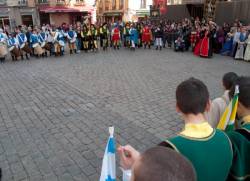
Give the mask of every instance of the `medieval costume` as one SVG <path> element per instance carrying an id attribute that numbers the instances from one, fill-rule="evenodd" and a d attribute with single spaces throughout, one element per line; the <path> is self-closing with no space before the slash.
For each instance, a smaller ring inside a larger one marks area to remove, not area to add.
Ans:
<path id="1" fill-rule="evenodd" d="M 248 38 L 246 41 L 246 48 L 244 58 L 245 61 L 250 61 L 250 35 L 249 33 Z"/>
<path id="2" fill-rule="evenodd" d="M 160 144 L 160 146 L 164 146 L 169 147 L 177 151 L 183 155 L 190 160 L 193 165 L 196 172 L 198 181 L 208 181 L 217 180 L 219 181 L 226 180 L 230 171 L 232 165 L 233 157 L 233 152 L 231 142 L 226 134 L 222 131 L 213 128 L 206 122 L 202 122 L 204 123 L 196 124 L 190 123 L 186 124 L 184 130 L 176 136 L 171 138 Z"/>
<path id="3" fill-rule="evenodd" d="M 78 52 L 79 54 L 82 49 L 82 41 L 81 32 L 81 28 L 82 27 L 78 26 L 76 32 L 77 35 L 76 40 L 77 54 Z"/>
<path id="4" fill-rule="evenodd" d="M 160 48 L 161 51 L 163 45 L 162 41 L 163 35 L 163 31 L 161 26 L 160 26 L 156 28 L 155 33 L 155 42 L 156 50 L 158 50 Z"/>
<path id="5" fill-rule="evenodd" d="M 208 58 L 212 57 L 212 43 L 210 39 L 210 35 L 211 36 L 208 30 L 203 30 L 201 34 L 201 38 L 199 42 L 196 46 L 194 52 L 195 55 Z"/>
<path id="6" fill-rule="evenodd" d="M 250 169 L 249 165 L 250 161 L 250 153 L 249 155 L 250 149 L 250 115 L 243 117 L 242 124 L 239 128 L 234 131 L 228 132 L 228 136 L 229 136 L 232 142 L 234 150 L 234 159 L 230 174 L 228 180 L 237 181 L 246 181 L 250 179 Z"/>
<path id="7" fill-rule="evenodd" d="M 144 29 L 143 27 L 142 36 L 142 41 L 144 45 L 144 47 L 145 49 L 147 45 L 150 50 L 152 38 L 152 33 L 149 27 L 147 26 L 149 25 L 145 25 Z"/>
<path id="8" fill-rule="evenodd" d="M 74 53 L 73 52 L 73 50 L 76 54 L 77 53 L 76 42 L 77 35 L 76 33 L 72 28 L 71 26 L 70 29 L 67 33 L 67 37 L 70 51 L 70 54 Z"/>
<path id="9" fill-rule="evenodd" d="M 136 26 L 136 28 L 138 36 L 138 43 L 136 43 L 136 44 L 138 48 L 142 47 L 142 26 L 139 22 Z"/>
<path id="10" fill-rule="evenodd" d="M 7 42 L 9 50 L 11 54 L 12 60 L 15 61 L 19 58 L 17 57 L 20 57 L 21 54 L 20 53 L 18 40 L 15 38 L 15 34 L 13 32 L 13 35 L 12 33 L 10 37 L 9 35 L 9 38 Z"/>
<path id="11" fill-rule="evenodd" d="M 238 43 L 236 52 L 235 57 L 235 59 L 239 60 L 243 60 L 244 58 L 245 43 L 246 37 L 246 32 L 243 32 L 243 30 L 240 34 Z"/>
<path id="12" fill-rule="evenodd" d="M 3 31 L 4 30 L 0 28 L 0 62 L 4 62 L 5 60 L 6 55 L 8 54 L 7 48 L 6 44 L 7 46 L 7 41 L 8 37 L 7 36 Z"/>
<path id="13" fill-rule="evenodd" d="M 98 49 L 97 40 L 98 32 L 94 24 L 91 24 L 88 34 L 89 40 L 89 48 L 93 50 L 93 51 L 97 51 Z"/>
<path id="14" fill-rule="evenodd" d="M 28 53 L 29 54 L 33 53 L 32 52 L 31 49 L 28 44 L 27 42 L 27 38 L 25 34 L 20 31 L 20 29 L 18 29 L 17 32 L 16 39 L 17 39 L 20 46 L 20 50 L 22 59 L 23 59 L 23 56 L 24 52 L 27 60 L 29 59 Z"/>
<path id="15" fill-rule="evenodd" d="M 114 49 L 119 49 L 120 37 L 120 31 L 117 25 L 115 25 L 115 27 L 112 31 L 112 38 Z"/>
<path id="16" fill-rule="evenodd" d="M 124 44 L 125 47 L 129 47 L 130 45 L 130 34 L 129 33 L 130 27 L 129 23 L 126 23 L 126 24 L 123 30 Z"/>
<path id="17" fill-rule="evenodd" d="M 220 52 L 222 56 L 223 55 L 230 55 L 231 51 L 232 51 L 233 41 L 233 34 L 229 33 L 227 33 L 226 39 L 224 44 L 223 47 Z"/>
<path id="18" fill-rule="evenodd" d="M 87 52 L 89 48 L 88 44 L 89 38 L 88 33 L 88 29 L 86 25 L 85 26 L 84 24 L 83 29 L 81 33 L 81 37 L 83 42 L 83 49 L 86 53 Z"/>
<path id="19" fill-rule="evenodd" d="M 136 28 L 135 28 L 132 24 L 129 32 L 130 36 L 130 43 L 131 47 L 130 45 L 131 50 L 135 50 L 135 47 L 138 43 L 138 32 Z"/>
<path id="20" fill-rule="evenodd" d="M 107 27 L 107 25 L 105 22 L 102 27 L 100 29 L 100 43 L 103 48 L 103 50 L 107 50 L 108 47 L 109 31 Z"/>

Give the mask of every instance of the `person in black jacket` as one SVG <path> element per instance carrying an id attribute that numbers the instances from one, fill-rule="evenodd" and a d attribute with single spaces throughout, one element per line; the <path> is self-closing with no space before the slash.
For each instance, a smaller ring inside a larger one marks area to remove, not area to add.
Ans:
<path id="1" fill-rule="evenodd" d="M 163 29 L 161 25 L 160 25 L 156 28 L 155 33 L 155 40 L 156 50 L 158 50 L 160 48 L 161 51 L 162 47 L 163 42 L 162 44 L 163 33 Z"/>

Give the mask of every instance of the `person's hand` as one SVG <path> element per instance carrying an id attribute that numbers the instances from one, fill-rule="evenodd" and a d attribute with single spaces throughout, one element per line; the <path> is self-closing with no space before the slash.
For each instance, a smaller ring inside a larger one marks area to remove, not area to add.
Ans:
<path id="1" fill-rule="evenodd" d="M 131 169 L 132 166 L 137 159 L 139 159 L 140 155 L 140 153 L 131 146 L 129 145 L 125 145 L 127 146 L 119 146 L 117 150 L 120 157 L 120 164 L 122 168 L 126 170 Z"/>

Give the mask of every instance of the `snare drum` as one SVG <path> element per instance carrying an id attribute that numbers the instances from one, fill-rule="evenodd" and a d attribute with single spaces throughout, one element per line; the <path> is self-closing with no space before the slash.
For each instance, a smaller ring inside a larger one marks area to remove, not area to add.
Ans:
<path id="1" fill-rule="evenodd" d="M 10 52 L 14 50 L 13 49 L 16 47 L 14 46 L 9 47 L 8 49 Z"/>
<path id="2" fill-rule="evenodd" d="M 24 46 L 22 46 L 20 47 L 22 51 L 26 52 L 27 53 L 31 54 L 32 52 L 31 48 L 29 47 L 27 43 L 25 43 Z"/>
<path id="3" fill-rule="evenodd" d="M 20 47 L 20 49 L 23 49 L 25 47 L 25 43 L 23 43 Z"/>
<path id="4" fill-rule="evenodd" d="M 62 47 L 66 46 L 65 45 L 64 41 L 60 40 L 59 41 L 59 45 Z"/>
<path id="5" fill-rule="evenodd" d="M 15 56 L 15 57 L 19 57 L 21 55 L 20 52 L 20 51 L 17 47 L 13 46 L 9 48 L 11 54 Z"/>
<path id="6" fill-rule="evenodd" d="M 46 44 L 46 42 L 43 42 L 42 41 L 41 46 L 43 49 Z"/>
<path id="7" fill-rule="evenodd" d="M 36 48 L 39 44 L 40 43 L 36 43 L 31 46 L 34 48 Z"/>
<path id="8" fill-rule="evenodd" d="M 44 51 L 38 43 L 35 47 L 33 45 L 35 54 L 40 55 L 41 55 L 45 52 Z"/>
<path id="9" fill-rule="evenodd" d="M 8 53 L 7 48 L 5 44 L 0 44 L 0 57 L 5 57 Z"/>

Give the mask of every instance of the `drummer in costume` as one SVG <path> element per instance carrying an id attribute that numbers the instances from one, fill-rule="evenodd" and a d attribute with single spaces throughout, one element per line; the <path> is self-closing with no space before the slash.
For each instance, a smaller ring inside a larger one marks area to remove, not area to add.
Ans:
<path id="1" fill-rule="evenodd" d="M 20 46 L 20 49 L 22 60 L 24 52 L 27 60 L 29 59 L 29 55 L 31 55 L 32 51 L 28 44 L 26 35 L 23 33 L 21 31 L 18 27 L 16 31 L 17 31 L 16 39 L 17 39 Z"/>
<path id="2" fill-rule="evenodd" d="M 15 38 L 15 33 L 13 33 L 9 36 L 8 43 L 8 47 L 11 54 L 12 60 L 14 61 L 18 60 L 18 56 L 19 58 L 21 54 L 20 53 L 18 40 Z"/>
<path id="3" fill-rule="evenodd" d="M 55 44 L 54 42 L 55 52 L 55 56 L 59 56 L 57 55 L 63 56 L 63 52 L 64 48 L 63 50 L 65 44 L 64 43 L 64 34 L 62 33 L 60 28 L 58 28 L 55 33 L 54 40 Z"/>
<path id="4" fill-rule="evenodd" d="M 100 42 L 101 46 L 102 44 L 103 50 L 107 50 L 108 44 L 109 31 L 107 27 L 107 23 L 104 23 L 100 29 L 100 38 L 101 44 Z"/>
<path id="5" fill-rule="evenodd" d="M 92 51 L 97 51 L 98 49 L 97 40 L 98 32 L 94 24 L 91 24 L 88 34 L 89 38 L 89 45 L 90 49 L 94 50 Z"/>
<path id="6" fill-rule="evenodd" d="M 6 55 L 8 54 L 7 48 L 6 44 L 7 46 L 7 41 L 8 37 L 7 36 L 3 31 L 4 30 L 0 28 L 0 62 L 4 62 L 5 60 Z"/>
<path id="7" fill-rule="evenodd" d="M 120 37 L 120 32 L 119 28 L 117 24 L 115 24 L 115 26 L 113 30 L 112 31 L 112 38 L 114 49 L 119 49 Z"/>
<path id="8" fill-rule="evenodd" d="M 82 29 L 81 35 L 83 43 L 83 49 L 86 53 L 87 52 L 89 48 L 88 43 L 89 39 L 88 34 L 88 29 L 86 25 L 84 23 L 83 27 L 83 31 Z"/>
<path id="9" fill-rule="evenodd" d="M 34 50 L 34 54 L 38 57 L 42 56 L 44 52 L 39 43 L 40 43 L 39 40 L 39 39 L 36 29 L 34 29 L 32 35 L 31 33 L 30 42 Z"/>
<path id="10" fill-rule="evenodd" d="M 148 25 L 145 25 L 145 26 L 142 31 L 142 41 L 144 45 L 144 49 L 146 49 L 147 45 L 150 50 L 152 38 L 152 33 Z"/>
<path id="11" fill-rule="evenodd" d="M 44 28 L 46 27 L 43 27 L 42 31 L 38 30 L 38 37 L 40 45 L 44 52 L 43 55 L 44 56 L 48 57 L 47 56 L 47 51 L 49 51 L 49 49 L 45 47 L 48 46 L 47 43 L 47 35 Z"/>
<path id="12" fill-rule="evenodd" d="M 69 42 L 68 42 L 69 44 L 70 54 L 74 53 L 72 52 L 77 53 L 76 45 L 76 41 L 77 35 L 75 31 L 74 31 L 72 26 L 70 26 L 70 28 L 68 32 L 67 33 L 67 38 Z"/>

